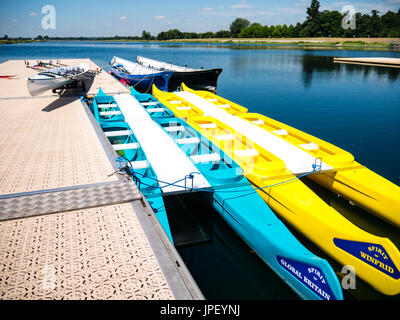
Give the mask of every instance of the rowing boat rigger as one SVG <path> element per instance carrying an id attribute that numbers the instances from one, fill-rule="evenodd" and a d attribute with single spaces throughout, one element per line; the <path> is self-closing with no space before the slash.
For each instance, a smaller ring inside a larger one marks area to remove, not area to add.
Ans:
<path id="1" fill-rule="evenodd" d="M 359 228 L 329 206 L 298 178 L 307 176 L 316 181 L 325 180 L 325 184 L 335 191 L 340 192 L 349 197 L 356 195 L 353 202 L 362 203 L 365 207 L 371 201 L 395 208 L 388 208 L 389 214 L 380 208 L 379 212 L 392 222 L 398 221 L 399 196 L 398 187 L 371 173 L 365 173 L 369 170 L 354 162 L 352 156 L 341 150 L 292 128 L 273 121 L 261 115 L 248 114 L 246 109 L 214 94 L 204 91 L 194 91 L 182 84 L 183 91 L 171 93 L 163 92 L 153 86 L 153 94 L 178 117 L 186 119 L 189 124 L 208 138 L 230 156 L 242 167 L 246 176 L 261 196 L 277 214 L 343 265 L 353 265 L 356 269 L 357 275 L 369 283 L 377 290 L 385 294 L 394 295 L 400 293 L 400 252 L 389 239 L 373 235 Z M 385 190 L 378 189 L 385 184 Z M 390 192 L 389 197 L 384 192 Z"/>

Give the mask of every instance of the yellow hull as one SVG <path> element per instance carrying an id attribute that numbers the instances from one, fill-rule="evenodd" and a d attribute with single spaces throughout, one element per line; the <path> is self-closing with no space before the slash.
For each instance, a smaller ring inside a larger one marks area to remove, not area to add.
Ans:
<path id="1" fill-rule="evenodd" d="M 280 138 L 296 146 L 313 143 L 319 147 L 314 150 L 301 149 L 319 159 L 336 169 L 332 172 L 321 173 L 309 176 L 311 179 L 325 187 L 341 195 L 395 226 L 400 227 L 400 187 L 396 185 L 365 167 L 356 162 L 351 154 L 329 143 L 291 127 L 282 123 L 259 114 L 241 114 L 238 116 L 253 123 L 258 121 L 260 127 L 270 132 L 278 130 L 283 130 L 287 131 L 287 135 L 280 136 Z"/>
<path id="2" fill-rule="evenodd" d="M 348 170 L 310 175 L 309 178 L 323 186 L 341 195 L 347 199 L 371 212 L 386 221 L 400 228 L 400 188 L 367 168 L 364 167 Z"/>
<path id="3" fill-rule="evenodd" d="M 353 224 L 328 205 L 287 169 L 283 161 L 253 142 L 239 134 L 229 126 L 211 117 L 202 116 L 202 111 L 172 93 L 165 93 L 153 87 L 153 95 L 178 116 L 184 119 L 195 129 L 200 132 L 226 153 L 243 168 L 245 174 L 262 197 L 277 214 L 339 262 L 344 265 L 351 265 L 355 267 L 357 275 L 373 286 L 377 290 L 388 295 L 395 295 L 400 293 L 400 254 L 398 250 L 389 239 L 376 236 L 366 232 Z M 337 161 L 345 160 L 342 170 L 349 166 L 348 154 L 336 157 Z M 237 107 L 231 114 L 242 115 Z M 215 102 L 223 105 L 227 102 L 218 100 Z M 363 168 L 358 164 L 353 168 Z"/>
<path id="4" fill-rule="evenodd" d="M 389 239 L 375 236 L 357 227 L 331 207 L 327 205 L 313 192 L 299 180 L 266 189 L 257 191 L 272 209 L 280 215 L 283 219 L 309 239 L 337 261 L 343 265 L 351 265 L 355 267 L 356 274 L 377 290 L 388 295 L 395 295 L 400 293 L 400 282 L 395 266 L 400 266 L 399 251 Z M 356 258 L 353 254 L 344 250 L 335 243 L 335 239 L 348 241 L 350 245 L 361 245 L 363 255 Z M 368 248 L 382 246 L 387 256 L 391 257 L 392 262 L 390 266 L 386 264 L 380 264 Z M 367 258 L 377 263 L 378 268 L 373 267 L 367 262 Z M 283 179 L 268 181 L 268 185 L 281 182 Z M 250 181 L 254 183 L 255 179 Z"/>

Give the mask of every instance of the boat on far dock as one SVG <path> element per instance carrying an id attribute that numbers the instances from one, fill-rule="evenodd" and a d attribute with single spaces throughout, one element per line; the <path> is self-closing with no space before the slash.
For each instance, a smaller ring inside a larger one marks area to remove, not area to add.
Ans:
<path id="1" fill-rule="evenodd" d="M 141 56 L 137 56 L 137 62 L 142 65 L 153 69 L 161 71 L 165 70 L 169 71 L 173 71 L 173 75 L 169 82 L 168 87 L 168 91 L 174 91 L 178 89 L 182 82 L 193 88 L 198 89 L 204 89 L 210 91 L 217 92 L 217 84 L 218 78 L 222 71 L 222 68 L 208 69 L 198 69 L 190 68 L 185 65 L 184 67 L 165 62 L 147 58 Z"/>
<path id="2" fill-rule="evenodd" d="M 83 75 L 90 70 L 89 64 L 81 63 L 80 65 L 74 66 L 70 66 L 55 68 L 43 71 L 33 76 L 26 79 L 27 81 L 28 90 L 31 96 L 36 96 L 41 94 L 46 91 L 51 90 L 57 89 L 64 86 L 69 84 L 79 79 Z"/>
<path id="3" fill-rule="evenodd" d="M 150 91 L 153 84 L 158 85 L 163 90 L 168 90 L 168 84 L 173 74 L 173 71 L 162 71 L 153 69 L 135 62 L 130 61 L 125 59 L 114 56 L 110 62 L 111 69 L 111 73 L 118 79 L 126 84 L 134 87 L 138 92 L 146 93 Z"/>

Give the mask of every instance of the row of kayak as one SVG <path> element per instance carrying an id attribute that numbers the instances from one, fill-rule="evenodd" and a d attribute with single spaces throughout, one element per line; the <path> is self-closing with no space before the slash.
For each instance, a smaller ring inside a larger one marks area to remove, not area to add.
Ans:
<path id="1" fill-rule="evenodd" d="M 328 205 L 299 179 L 305 176 L 358 204 L 398 227 L 400 223 L 398 211 L 400 192 L 398 187 L 356 162 L 351 154 L 326 142 L 262 115 L 249 113 L 245 108 L 207 91 L 195 91 L 182 84 L 182 91 L 164 92 L 153 86 L 153 95 L 140 93 L 132 88 L 131 95 L 106 95 L 101 90 L 91 103 L 93 113 L 115 150 L 121 157 L 117 159 L 121 167 L 130 174 L 148 200 L 169 238 L 173 241 L 162 196 L 173 193 L 200 191 L 209 200 L 225 220 L 241 237 L 298 295 L 305 299 L 342 299 L 343 295 L 337 276 L 327 261 L 316 256 L 302 245 L 283 224 L 281 219 L 288 223 L 317 245 L 341 264 L 354 266 L 358 275 L 383 294 L 394 295 L 400 293 L 400 253 L 389 239 L 375 236 L 357 227 Z"/>
<path id="2" fill-rule="evenodd" d="M 400 252 L 389 239 L 375 236 L 357 227 L 321 199 L 297 177 L 304 175 L 325 187 L 339 194 L 396 226 L 400 228 L 400 188 L 372 171 L 356 162 L 351 154 L 333 145 L 279 122 L 259 114 L 248 113 L 246 109 L 228 100 L 206 91 L 195 91 L 182 84 L 182 91 L 170 93 L 163 92 L 154 87 L 152 94 L 179 117 L 185 118 L 190 125 L 207 137 L 229 155 L 244 169 L 244 173 L 260 195 L 277 214 L 342 265 L 351 265 L 355 267 L 358 276 L 373 286 L 377 290 L 390 296 L 400 293 Z M 317 163 L 319 172 L 313 172 Z M 220 139 L 220 134 L 228 139 Z"/>

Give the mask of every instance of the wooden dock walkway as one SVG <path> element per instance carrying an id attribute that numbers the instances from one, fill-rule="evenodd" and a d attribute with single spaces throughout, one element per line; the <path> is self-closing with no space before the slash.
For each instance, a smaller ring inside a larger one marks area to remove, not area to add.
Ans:
<path id="1" fill-rule="evenodd" d="M 400 68 L 400 58 L 396 58 L 374 57 L 369 57 L 359 58 L 353 57 L 355 58 L 334 58 L 334 62 L 337 63 L 341 63 L 356 64 L 365 65 L 378 66 L 387 67 Z"/>
<path id="2" fill-rule="evenodd" d="M 0 78 L 0 299 L 200 299 L 204 298 L 186 267 L 160 225 L 153 211 L 134 183 L 124 176 L 112 173 L 116 170 L 114 159 L 117 156 L 87 107 L 80 99 L 80 88 L 57 95 L 49 92 L 37 97 L 31 97 L 27 90 L 25 78 L 35 74 L 35 70 L 26 67 L 23 60 L 13 60 L 0 64 L 0 75 L 13 75 L 13 78 Z M 86 84 L 86 95 L 95 95 L 100 87 L 107 93 L 128 93 L 127 89 L 104 70 Z M 74 65 L 84 62 L 90 64 L 94 70 L 99 67 L 87 59 L 61 60 L 63 64 Z M 30 65 L 34 65 L 36 61 L 29 61 Z"/>

